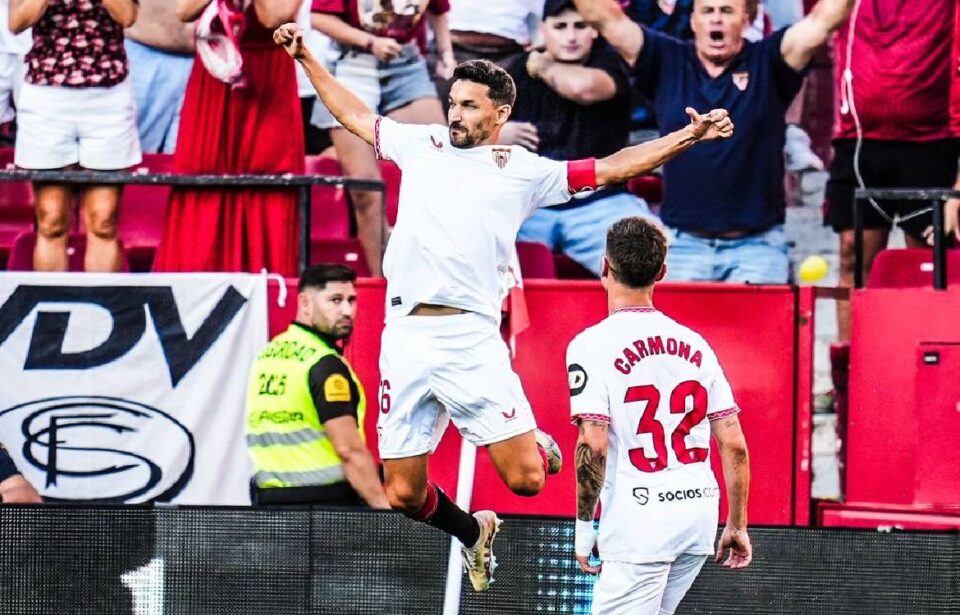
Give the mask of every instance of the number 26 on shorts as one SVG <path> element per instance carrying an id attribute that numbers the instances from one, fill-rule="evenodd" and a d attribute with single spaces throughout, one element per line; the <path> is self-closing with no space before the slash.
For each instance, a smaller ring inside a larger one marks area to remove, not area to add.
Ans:
<path id="1" fill-rule="evenodd" d="M 708 448 L 696 447 L 688 447 L 684 439 L 690 431 L 706 417 L 707 405 L 707 391 L 699 382 L 692 380 L 681 382 L 670 394 L 669 405 L 671 414 L 686 414 L 670 437 L 671 444 L 679 463 L 686 464 L 702 462 L 708 457 Z M 649 458 L 643 446 L 628 450 L 630 461 L 640 471 L 652 473 L 665 469 L 668 464 L 667 442 L 663 426 L 655 417 L 661 400 L 661 392 L 653 384 L 627 388 L 624 403 L 646 402 L 637 430 L 637 434 L 651 433 L 656 458 Z M 687 414 L 687 397 L 693 397 L 692 410 Z"/>

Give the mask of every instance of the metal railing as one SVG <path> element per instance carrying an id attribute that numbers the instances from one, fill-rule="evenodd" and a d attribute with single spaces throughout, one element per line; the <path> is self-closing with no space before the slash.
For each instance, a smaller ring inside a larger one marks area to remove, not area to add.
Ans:
<path id="1" fill-rule="evenodd" d="M 855 193 L 854 208 L 854 229 L 855 233 L 854 254 L 854 282 L 855 288 L 862 288 L 864 283 L 863 252 L 864 211 L 868 201 L 897 200 L 928 201 L 932 202 L 933 224 L 933 273 L 934 289 L 945 290 L 947 286 L 947 276 L 946 239 L 944 235 L 944 205 L 946 200 L 952 198 L 960 198 L 960 191 L 947 188 L 899 188 L 895 189 L 857 189 Z"/>
<path id="2" fill-rule="evenodd" d="M 78 185 L 167 185 L 171 186 L 228 190 L 244 188 L 289 188 L 297 190 L 300 227 L 299 249 L 299 271 L 303 271 L 310 263 L 311 198 L 311 188 L 317 185 L 380 192 L 385 207 L 386 187 L 382 181 L 333 176 L 282 174 L 259 175 L 249 174 L 191 174 L 129 172 L 121 171 L 110 172 L 47 170 L 0 170 L 0 182 L 24 181 Z"/>

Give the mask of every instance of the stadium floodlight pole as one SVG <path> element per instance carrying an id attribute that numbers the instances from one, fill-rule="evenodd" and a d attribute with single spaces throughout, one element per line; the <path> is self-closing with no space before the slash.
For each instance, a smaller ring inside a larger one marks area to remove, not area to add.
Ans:
<path id="1" fill-rule="evenodd" d="M 460 602 L 463 578 L 460 542 L 456 537 L 451 537 L 443 608 L 442 615 L 458 615 Z M 462 438 L 460 453 L 456 499 L 457 506 L 466 511 L 470 510 L 474 482 L 476 459 L 476 446 L 467 440 Z"/>

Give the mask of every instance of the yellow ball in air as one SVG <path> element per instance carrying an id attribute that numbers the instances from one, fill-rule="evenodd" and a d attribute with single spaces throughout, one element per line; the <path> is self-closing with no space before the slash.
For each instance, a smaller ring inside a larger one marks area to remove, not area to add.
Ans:
<path id="1" fill-rule="evenodd" d="M 822 256 L 816 255 L 810 255 L 800 265 L 798 273 L 800 280 L 805 283 L 811 284 L 819 281 L 828 273 L 829 266 L 827 262 Z"/>

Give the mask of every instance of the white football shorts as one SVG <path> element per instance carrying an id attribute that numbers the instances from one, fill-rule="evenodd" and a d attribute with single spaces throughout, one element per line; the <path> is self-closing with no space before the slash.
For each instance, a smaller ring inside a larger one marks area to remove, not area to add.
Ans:
<path id="1" fill-rule="evenodd" d="M 18 101 L 18 130 L 15 151 L 15 164 L 26 169 L 57 169 L 76 164 L 91 170 L 121 170 L 140 163 L 142 159 L 136 121 L 137 113 L 132 83 L 129 78 L 113 87 L 96 87 L 74 88 L 54 86 L 39 86 L 24 82 Z"/>
<path id="2" fill-rule="evenodd" d="M 672 562 L 659 562 L 642 564 L 616 561 L 605 561 L 599 576 L 594 586 L 592 611 L 593 615 L 673 615 L 682 599 L 692 585 L 708 556 L 684 554 Z"/>
<path id="3" fill-rule="evenodd" d="M 518 377 L 511 367 L 509 352 L 493 319 L 474 313 L 444 316 L 406 316 L 388 320 L 383 333 L 380 360 L 381 381 L 378 426 L 380 457 L 386 459 L 416 456 L 435 450 L 449 421 L 453 422 L 464 438 L 479 446 L 495 443 L 535 429 L 536 423 Z"/>

